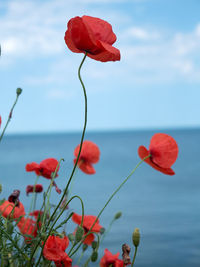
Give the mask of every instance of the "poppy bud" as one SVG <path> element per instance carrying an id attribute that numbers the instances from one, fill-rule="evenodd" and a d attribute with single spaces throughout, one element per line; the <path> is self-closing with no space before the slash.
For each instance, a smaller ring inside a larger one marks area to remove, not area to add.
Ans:
<path id="1" fill-rule="evenodd" d="M 0 194 L 2 191 L 2 184 L 0 184 Z"/>
<path id="2" fill-rule="evenodd" d="M 140 242 L 140 235 L 139 228 L 135 228 L 133 233 L 132 236 L 132 240 L 135 247 L 138 247 Z"/>
<path id="3" fill-rule="evenodd" d="M 22 89 L 21 88 L 17 88 L 16 91 L 17 96 L 18 96 L 22 93 Z"/>
<path id="4" fill-rule="evenodd" d="M 103 226 L 100 230 L 100 234 L 103 235 L 105 232 L 105 228 Z"/>
<path id="5" fill-rule="evenodd" d="M 41 239 L 44 240 L 46 239 L 46 233 L 41 233 Z"/>
<path id="6" fill-rule="evenodd" d="M 75 240 L 77 244 L 79 241 L 81 241 L 82 238 L 84 234 L 84 229 L 79 225 L 78 225 L 75 236 Z"/>
<path id="7" fill-rule="evenodd" d="M 120 211 L 116 213 L 114 217 L 115 220 L 119 219 L 122 215 L 122 212 Z"/>
<path id="8" fill-rule="evenodd" d="M 12 223 L 10 222 L 8 222 L 7 227 L 7 232 L 11 235 L 13 232 L 14 227 Z"/>
<path id="9" fill-rule="evenodd" d="M 82 249 L 83 251 L 87 250 L 88 246 L 87 244 L 83 244 Z"/>
<path id="10" fill-rule="evenodd" d="M 93 251 L 92 255 L 91 256 L 91 261 L 94 262 L 98 259 L 98 252 L 97 251 Z"/>
<path id="11" fill-rule="evenodd" d="M 75 238 L 73 234 L 71 233 L 72 234 L 68 234 L 68 239 L 69 237 L 70 242 L 73 242 Z"/>
<path id="12" fill-rule="evenodd" d="M 93 240 L 92 245 L 93 250 L 95 250 L 97 247 L 97 243 L 98 242 L 94 241 Z"/>

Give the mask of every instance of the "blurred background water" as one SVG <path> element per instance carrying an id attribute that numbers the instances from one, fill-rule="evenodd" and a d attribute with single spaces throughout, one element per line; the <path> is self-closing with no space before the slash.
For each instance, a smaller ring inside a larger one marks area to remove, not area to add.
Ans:
<path id="1" fill-rule="evenodd" d="M 200 178 L 200 164 L 199 160 L 200 142 L 200 128 L 191 130 L 165 130 L 164 132 L 173 136 L 179 145 L 179 156 L 173 168 L 176 172 L 176 176 L 167 176 L 158 172 L 143 162 L 142 165 L 114 198 L 100 218 L 100 224 L 106 228 L 116 212 L 122 211 L 122 217 L 114 223 L 108 235 L 103 241 L 100 251 L 100 257 L 103 253 L 103 249 L 107 248 L 113 253 L 121 252 L 121 244 L 128 243 L 132 248 L 131 236 L 135 227 L 140 227 L 141 239 L 135 266 L 140 267 L 146 266 L 151 267 L 161 266 L 166 267 L 170 266 L 195 267 L 200 266 Z M 144 145 L 148 147 L 151 137 L 154 133 L 163 131 L 128 131 L 126 132 L 101 132 L 87 133 L 85 139 L 95 142 L 101 150 L 101 157 L 99 163 L 95 165 L 96 175 L 87 175 L 78 170 L 73 183 L 72 192 L 81 196 L 85 204 L 85 214 L 97 215 L 110 195 L 137 164 L 140 160 L 137 154 L 138 145 Z M 62 165 L 56 182 L 62 190 L 65 186 L 73 166 L 73 150 L 79 144 L 81 133 L 67 134 L 22 135 L 9 135 L 4 138 L 0 146 L 0 181 L 4 187 L 0 198 L 6 197 L 15 189 L 21 190 L 20 200 L 24 203 L 27 212 L 31 198 L 25 195 L 25 189 L 27 184 L 34 184 L 35 178 L 35 173 L 26 173 L 25 165 L 33 161 L 38 162 L 49 157 L 64 158 L 65 162 Z M 69 206 L 74 212 L 81 213 L 80 203 L 76 200 Z M 57 204 L 60 196 L 53 190 L 51 202 Z M 39 181 L 46 189 L 50 180 L 40 177 Z M 75 226 L 72 222 L 66 230 L 72 232 Z M 38 198 L 41 203 L 42 194 Z M 98 266 L 97 262 L 93 266 Z"/>

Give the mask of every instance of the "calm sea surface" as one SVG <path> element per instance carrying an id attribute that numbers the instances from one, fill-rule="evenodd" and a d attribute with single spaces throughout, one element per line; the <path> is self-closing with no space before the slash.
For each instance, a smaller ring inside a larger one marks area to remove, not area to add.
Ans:
<path id="1" fill-rule="evenodd" d="M 100 252 L 100 257 L 106 247 L 113 253 L 121 252 L 121 244 L 126 243 L 131 244 L 131 236 L 134 228 L 139 226 L 141 234 L 141 242 L 139 247 L 135 267 L 174 267 L 178 266 L 185 267 L 200 267 L 200 130 L 169 130 L 164 132 L 173 136 L 179 145 L 179 158 L 172 168 L 176 171 L 176 176 L 168 176 L 160 173 L 143 163 L 131 178 L 113 199 L 100 218 L 100 224 L 107 228 L 115 213 L 119 211 L 123 213 L 122 217 L 114 223 L 109 233 L 104 239 Z M 97 143 L 101 151 L 101 158 L 99 163 L 95 165 L 96 175 L 87 175 L 78 170 L 76 173 L 72 188 L 72 194 L 78 194 L 85 200 L 85 214 L 97 215 L 111 194 L 136 165 L 140 161 L 136 151 L 139 145 L 148 146 L 151 137 L 155 132 L 151 131 L 130 132 L 86 133 L 86 139 Z M 34 173 L 25 173 L 25 164 L 33 161 L 38 162 L 49 157 L 64 158 L 59 175 L 56 181 L 60 189 L 64 188 L 73 166 L 73 152 L 75 147 L 80 141 L 80 134 L 24 135 L 9 136 L 5 137 L 0 145 L 0 181 L 3 185 L 3 191 L 0 198 L 6 197 L 15 189 L 21 190 L 20 200 L 24 203 L 27 212 L 31 197 L 25 197 L 25 187 L 29 184 L 34 184 L 35 178 Z M 80 203 L 76 199 L 69 207 L 76 212 L 81 213 Z M 59 195 L 53 191 L 51 202 L 56 204 L 59 200 Z M 41 177 L 39 182 L 47 188 L 49 181 Z M 75 225 L 72 223 L 66 231 L 73 231 Z M 37 199 L 42 200 L 42 195 Z"/>

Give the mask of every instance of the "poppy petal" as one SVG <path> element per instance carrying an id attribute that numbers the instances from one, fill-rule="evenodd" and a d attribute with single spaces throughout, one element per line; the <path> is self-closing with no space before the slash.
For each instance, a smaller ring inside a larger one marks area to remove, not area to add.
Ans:
<path id="1" fill-rule="evenodd" d="M 26 168 L 25 166 L 27 172 L 38 171 L 39 169 L 39 164 L 35 163 L 37 162 L 34 162 L 26 164 Z"/>
<path id="2" fill-rule="evenodd" d="M 101 48 L 101 53 L 94 55 L 88 54 L 88 58 L 89 57 L 98 61 L 104 62 L 111 61 L 116 61 L 120 60 L 120 51 L 116 48 L 110 45 L 100 41 L 98 41 L 98 43 Z"/>
<path id="3" fill-rule="evenodd" d="M 76 49 L 83 52 L 88 52 L 94 54 L 96 54 L 98 49 L 97 45 L 96 47 L 96 42 L 94 38 L 93 34 L 90 29 L 88 29 L 84 23 L 82 18 L 80 17 L 74 17 L 76 18 L 72 18 L 68 23 L 68 34 L 65 35 L 65 41 L 69 49 L 71 48 L 70 43 L 71 45 L 72 41 L 75 48 Z"/>
<path id="4" fill-rule="evenodd" d="M 178 154 L 178 147 L 176 141 L 170 136 L 166 134 L 162 133 L 156 133 L 151 139 L 150 143 L 149 150 L 152 156 L 152 161 L 159 166 L 163 168 L 170 168 L 175 162 L 177 158 Z"/>
<path id="5" fill-rule="evenodd" d="M 94 234 L 89 234 L 85 239 L 83 242 L 84 244 L 91 245 L 91 244 L 94 240 L 95 238 Z"/>
<path id="6" fill-rule="evenodd" d="M 95 174 L 96 172 L 93 166 L 88 162 L 82 162 L 79 166 L 79 167 L 84 173 L 89 174 Z"/>
<path id="7" fill-rule="evenodd" d="M 82 19 L 86 26 L 87 27 L 89 27 L 92 31 L 96 39 L 107 43 L 111 45 L 116 41 L 116 35 L 113 33 L 111 24 L 110 24 L 104 20 L 95 17 L 87 16 L 83 16 Z"/>
<path id="8" fill-rule="evenodd" d="M 170 168 L 164 168 L 160 167 L 154 163 L 151 159 L 152 158 L 148 158 L 144 160 L 145 162 L 155 169 L 167 175 L 173 175 L 176 173 Z M 138 153 L 140 158 L 143 159 L 149 155 L 149 152 L 144 146 L 140 146 L 138 149 Z"/>

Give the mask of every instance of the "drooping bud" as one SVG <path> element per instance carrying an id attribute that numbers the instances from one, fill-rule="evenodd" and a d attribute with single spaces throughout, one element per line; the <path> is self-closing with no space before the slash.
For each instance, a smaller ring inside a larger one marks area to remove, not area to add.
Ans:
<path id="1" fill-rule="evenodd" d="M 122 215 L 122 212 L 120 211 L 116 213 L 114 217 L 115 220 L 119 219 Z"/>
<path id="2" fill-rule="evenodd" d="M 17 88 L 16 91 L 17 96 L 18 96 L 22 93 L 22 89 L 21 88 Z"/>
<path id="3" fill-rule="evenodd" d="M 75 236 L 75 240 L 77 244 L 79 241 L 81 241 L 82 238 L 84 234 L 84 229 L 79 225 L 78 225 Z"/>
<path id="4" fill-rule="evenodd" d="M 7 232 L 11 235 L 13 233 L 14 227 L 12 223 L 10 222 L 8 222 L 7 227 Z"/>
<path id="5" fill-rule="evenodd" d="M 97 243 L 98 242 L 94 241 L 93 240 L 92 245 L 93 250 L 95 250 L 97 247 Z"/>
<path id="6" fill-rule="evenodd" d="M 105 232 L 105 228 L 103 226 L 100 230 L 100 234 L 103 235 Z"/>
<path id="7" fill-rule="evenodd" d="M 135 247 L 138 247 L 140 242 L 140 235 L 139 228 L 135 228 L 133 233 L 132 236 L 132 240 Z"/>
<path id="8" fill-rule="evenodd" d="M 87 244 L 83 244 L 82 249 L 84 251 L 86 251 L 88 247 L 88 245 Z"/>
<path id="9" fill-rule="evenodd" d="M 71 243 L 72 242 L 73 242 L 75 238 L 73 234 L 71 232 L 69 235 L 68 233 L 68 237 Z"/>
<path id="10" fill-rule="evenodd" d="M 16 207 L 17 206 L 18 208 L 19 204 L 19 200 L 20 190 L 14 190 L 12 194 L 8 197 L 8 201 L 14 203 Z"/>
<path id="11" fill-rule="evenodd" d="M 91 256 L 91 261 L 94 262 L 98 259 L 98 252 L 97 251 L 93 251 L 92 255 Z"/>

